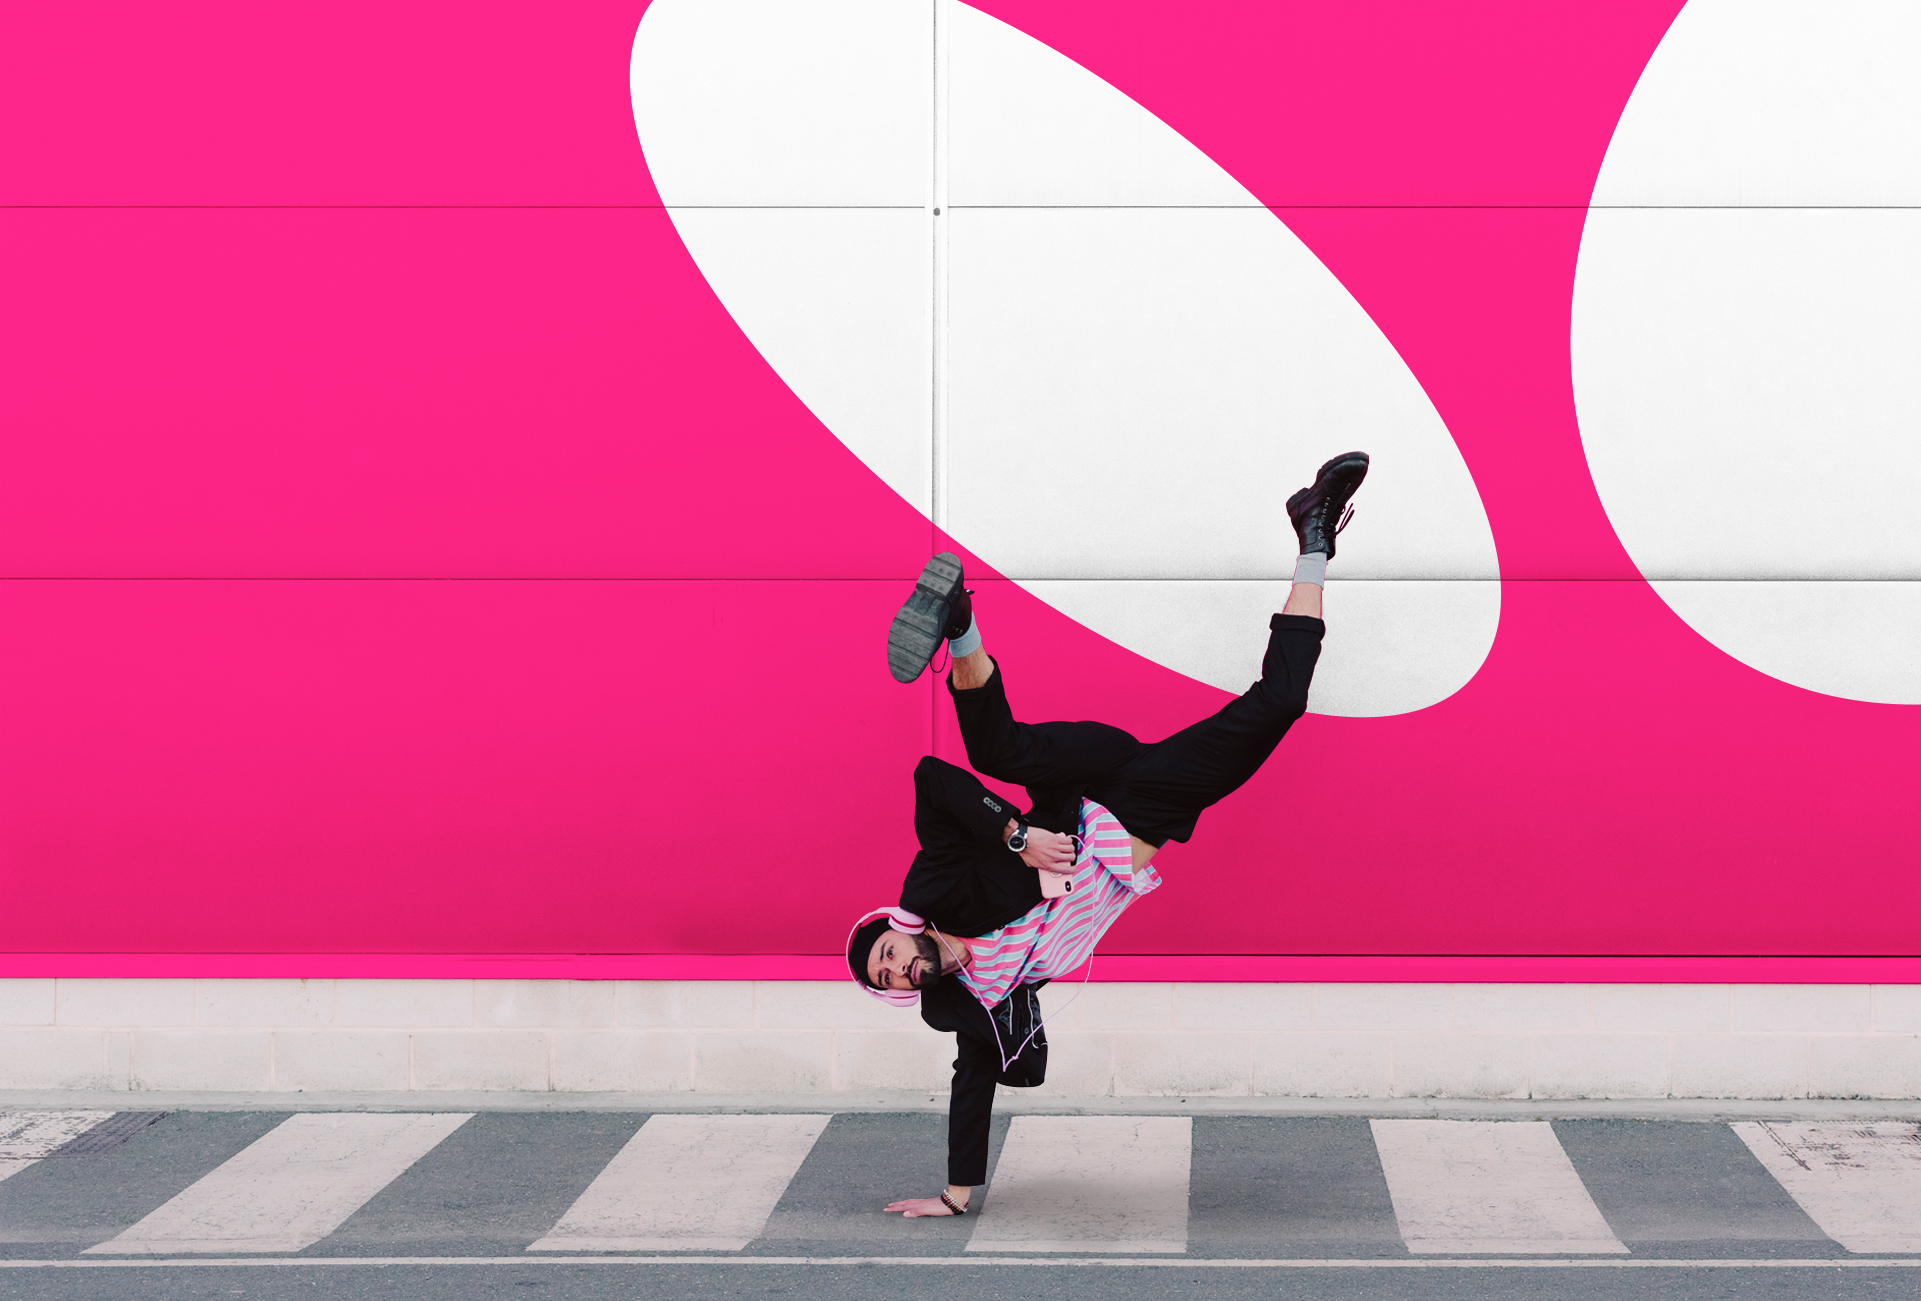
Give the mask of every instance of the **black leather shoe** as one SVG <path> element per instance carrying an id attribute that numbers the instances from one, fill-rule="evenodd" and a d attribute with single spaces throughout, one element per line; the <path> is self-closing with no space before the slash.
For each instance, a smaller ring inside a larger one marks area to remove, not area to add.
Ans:
<path id="1" fill-rule="evenodd" d="M 1299 491 L 1288 499 L 1286 508 L 1300 543 L 1300 553 L 1323 552 L 1331 559 L 1335 553 L 1336 536 L 1345 526 L 1344 508 L 1365 477 L 1369 467 L 1369 457 L 1363 452 L 1351 452 L 1331 459 L 1322 466 L 1313 485 Z"/>
<path id="2" fill-rule="evenodd" d="M 943 552 L 930 559 L 917 581 L 915 589 L 895 617 L 888 637 L 888 662 L 891 673 L 898 682 L 911 683 L 928 667 L 943 641 L 963 635 L 972 623 L 971 592 L 965 589 L 962 564 L 956 554 Z"/>

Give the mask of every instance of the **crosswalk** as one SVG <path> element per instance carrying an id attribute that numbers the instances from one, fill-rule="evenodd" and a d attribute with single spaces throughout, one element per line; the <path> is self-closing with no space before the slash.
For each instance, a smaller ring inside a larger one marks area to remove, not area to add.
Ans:
<path id="1" fill-rule="evenodd" d="M 86 1249 L 91 1254 L 200 1253 L 289 1253 L 301 1250 L 328 1236 L 383 1188 L 472 1116 L 468 1114 L 320 1114 L 295 1115 L 114 1238 Z"/>
<path id="2" fill-rule="evenodd" d="M 1503 1253 L 1578 1254 L 1624 1252 L 1628 1250 L 1613 1233 L 1547 1122 L 1466 1122 L 1431 1120 L 1373 1120 L 1371 1126 L 1403 1238 L 1410 1252 L 1481 1254 Z"/>
<path id="3" fill-rule="evenodd" d="M 77 1110 L 0 1113 L 0 1182 L 32 1166 L 35 1162 L 110 1119 L 115 1113 L 102 1111 Z"/>
<path id="4" fill-rule="evenodd" d="M 1113 1116 L 1079 1117 L 1024 1116 L 1013 1119 L 990 1189 L 995 1213 L 982 1217 L 967 1246 L 970 1251 L 1176 1253 L 1186 1250 L 1192 1141 L 1190 1118 Z"/>
<path id="5" fill-rule="evenodd" d="M 866 1250 L 885 1256 L 1342 1257 L 1354 1258 L 1776 1256 L 1921 1254 L 1921 1126 L 1905 1123 L 1536 1121 L 1025 1115 L 997 1120 L 989 1182 L 966 1219 L 907 1221 L 880 1213 L 885 1202 L 939 1186 L 945 1161 L 944 1118 L 935 1115 L 500 1113 L 129 1113 L 53 1111 L 0 1113 L 0 1261 L 54 1256 L 136 1258 L 480 1254 L 741 1253 Z"/>
<path id="6" fill-rule="evenodd" d="M 650 1117 L 547 1235 L 529 1246 L 532 1251 L 739 1251 L 760 1234 L 780 1197 L 831 1119 L 828 1115 L 658 1115 Z"/>

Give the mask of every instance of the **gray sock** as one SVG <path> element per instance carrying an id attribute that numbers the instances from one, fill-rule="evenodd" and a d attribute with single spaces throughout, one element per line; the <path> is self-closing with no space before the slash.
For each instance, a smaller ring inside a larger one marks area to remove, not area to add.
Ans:
<path id="1" fill-rule="evenodd" d="M 1297 584 L 1305 583 L 1324 587 L 1328 556 L 1321 552 L 1301 554 L 1297 559 L 1292 581 Z"/>
<path id="2" fill-rule="evenodd" d="M 979 649 L 983 643 L 983 637 L 979 627 L 977 618 L 972 618 L 968 628 L 961 636 L 949 640 L 949 648 L 951 656 L 956 659 L 964 657 Z"/>

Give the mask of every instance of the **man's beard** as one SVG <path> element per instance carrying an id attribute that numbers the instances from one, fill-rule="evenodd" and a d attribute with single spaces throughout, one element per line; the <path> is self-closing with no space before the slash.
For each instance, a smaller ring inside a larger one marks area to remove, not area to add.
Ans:
<path id="1" fill-rule="evenodd" d="M 925 990 L 935 986 L 942 978 L 942 965 L 940 951 L 934 939 L 926 933 L 911 937 L 918 955 L 922 960 L 919 970 L 919 980 L 913 985 L 916 989 Z"/>

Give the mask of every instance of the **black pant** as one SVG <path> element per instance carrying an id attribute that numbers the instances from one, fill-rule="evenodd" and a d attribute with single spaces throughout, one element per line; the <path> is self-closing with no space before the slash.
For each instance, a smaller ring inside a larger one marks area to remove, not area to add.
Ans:
<path id="1" fill-rule="evenodd" d="M 951 691 L 970 766 L 983 775 L 1027 787 L 1034 806 L 1034 821 L 1049 825 L 1044 809 L 1056 818 L 1077 817 L 1080 795 L 1106 806 L 1134 836 L 1155 845 L 1189 839 L 1201 812 L 1245 783 L 1268 757 L 1293 722 L 1303 714 L 1325 626 L 1318 618 L 1275 614 L 1260 680 L 1214 715 L 1156 743 L 1146 744 L 1119 728 L 1095 722 L 1020 723 L 1012 717 L 999 667 L 983 687 Z"/>

